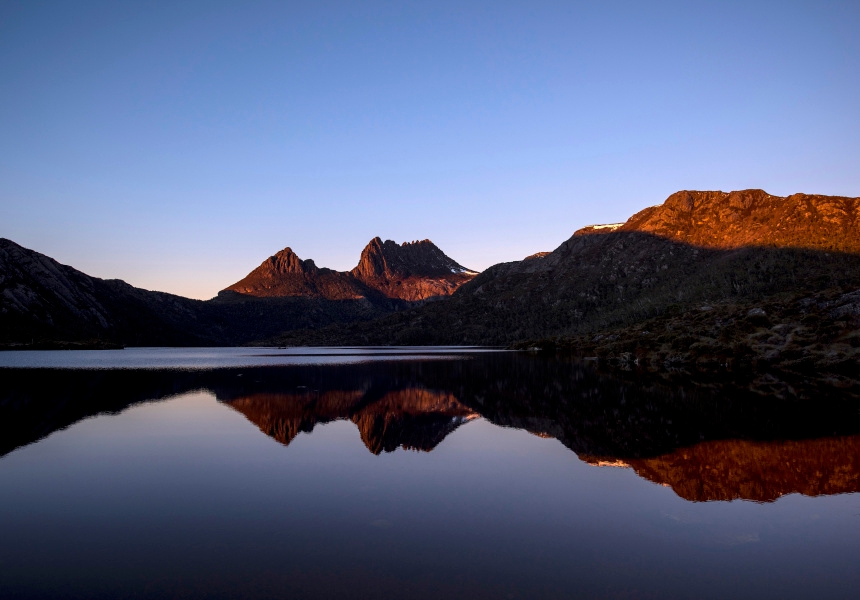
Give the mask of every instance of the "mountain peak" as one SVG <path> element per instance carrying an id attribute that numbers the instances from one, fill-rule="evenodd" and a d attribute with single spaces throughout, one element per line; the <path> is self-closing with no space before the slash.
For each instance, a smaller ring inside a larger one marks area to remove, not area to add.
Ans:
<path id="1" fill-rule="evenodd" d="M 446 255 L 429 239 L 398 244 L 391 240 L 382 241 L 380 237 L 374 237 L 362 251 L 358 265 L 350 272 L 352 276 L 366 285 L 380 291 L 388 297 L 411 301 L 425 300 L 431 298 L 450 295 L 464 283 L 470 280 L 477 274 L 461 265 Z"/>
<path id="2" fill-rule="evenodd" d="M 287 247 L 266 260 L 243 279 L 224 290 L 252 296 L 267 297 L 299 296 L 310 297 L 326 297 L 332 299 L 355 299 L 363 296 L 362 290 L 349 281 L 332 281 L 333 278 L 328 270 L 319 269 L 311 259 L 302 260 L 291 248 Z"/>
<path id="3" fill-rule="evenodd" d="M 452 275 L 474 273 L 447 256 L 429 239 L 398 244 L 391 240 L 382 241 L 380 237 L 374 237 L 363 250 L 358 265 L 350 272 L 363 282 L 380 278 L 407 278 L 416 276 L 427 277 L 444 277 Z"/>
<path id="4" fill-rule="evenodd" d="M 306 274 L 319 271 L 312 259 L 302 260 L 294 253 L 289 246 L 269 258 L 261 267 L 265 266 L 268 263 L 273 270 L 278 273 L 297 273 Z"/>

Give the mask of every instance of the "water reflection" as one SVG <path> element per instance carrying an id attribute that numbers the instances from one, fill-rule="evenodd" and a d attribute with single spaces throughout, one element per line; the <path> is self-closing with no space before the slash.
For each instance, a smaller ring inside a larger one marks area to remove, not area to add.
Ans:
<path id="1" fill-rule="evenodd" d="M 773 501 L 786 494 L 797 493 L 807 496 L 820 496 L 860 491 L 860 436 L 845 436 L 822 439 L 761 442 L 742 440 L 725 440 L 704 442 L 657 457 L 645 459 L 618 460 L 579 456 L 591 464 L 632 468 L 639 476 L 654 482 L 671 487 L 678 496 L 690 501 L 727 501 L 739 499 L 767 502 Z"/>
<path id="2" fill-rule="evenodd" d="M 258 426 L 262 432 L 287 445 L 301 432 L 310 433 L 316 425 L 337 420 L 350 420 L 358 427 L 362 441 L 369 451 L 377 455 L 383 452 L 391 452 L 399 448 L 410 450 L 430 451 L 459 426 L 480 416 L 458 401 L 451 393 L 417 388 L 388 391 L 379 398 L 368 397 L 366 392 L 359 390 L 308 391 L 304 393 L 284 394 L 261 393 L 231 400 L 228 404 Z"/>
<path id="3" fill-rule="evenodd" d="M 96 413 L 121 411 L 130 405 L 200 389 L 207 390 L 284 446 L 319 424 L 342 420 L 354 422 L 367 449 L 374 454 L 404 449 L 430 452 L 463 423 L 481 417 L 495 424 L 555 438 L 591 465 L 630 468 L 642 478 L 670 487 L 680 497 L 690 501 L 745 499 L 768 503 L 786 494 L 827 495 L 860 491 L 860 418 L 852 399 L 836 397 L 789 401 L 752 395 L 739 388 L 669 386 L 653 381 L 630 381 L 599 374 L 589 367 L 562 359 L 516 355 L 489 355 L 460 360 L 220 369 L 208 371 L 126 371 L 5 370 L 0 409 L 0 451 L 4 454 Z"/>

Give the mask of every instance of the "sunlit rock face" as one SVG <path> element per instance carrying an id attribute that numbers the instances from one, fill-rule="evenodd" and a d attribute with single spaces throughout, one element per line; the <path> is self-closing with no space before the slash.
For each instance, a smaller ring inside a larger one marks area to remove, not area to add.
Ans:
<path id="1" fill-rule="evenodd" d="M 360 283 L 343 273 L 317 267 L 312 259 L 302 260 L 289 247 L 270 257 L 243 279 L 224 290 L 257 297 L 290 297 L 294 296 L 335 300 L 351 300 L 364 298 L 367 292 Z"/>
<path id="2" fill-rule="evenodd" d="M 762 246 L 860 253 L 860 230 L 855 226 L 860 213 L 860 198 L 802 194 L 798 193 L 787 197 L 774 196 L 758 189 L 729 192 L 713 191 L 681 191 L 671 195 L 662 205 L 647 208 L 633 216 L 614 231 L 625 232 L 638 231 L 701 247 L 726 249 L 748 246 Z"/>
<path id="3" fill-rule="evenodd" d="M 447 256 L 429 240 L 417 241 L 399 245 L 390 240 L 383 242 L 377 236 L 363 250 L 359 263 L 351 272 L 354 277 L 373 289 L 380 291 L 387 297 L 411 301 L 418 301 L 430 298 L 448 296 L 478 274 L 462 266 Z"/>
<path id="4" fill-rule="evenodd" d="M 348 273 L 317 267 L 312 260 L 302 260 L 288 247 L 269 258 L 242 280 L 223 290 L 254 297 L 301 297 L 334 300 L 346 300 L 387 298 L 412 302 L 447 296 L 478 274 L 464 267 L 446 255 L 429 240 L 398 244 L 390 240 L 384 242 L 378 237 L 370 241 L 362 252 L 358 265 Z"/>
<path id="5" fill-rule="evenodd" d="M 641 477 L 671 488 L 678 496 L 691 501 L 729 501 L 739 499 L 763 502 L 770 502 L 788 494 L 815 496 L 860 492 L 860 436 L 844 436 L 840 437 L 805 440 L 760 442 L 741 440 L 708 441 L 653 458 L 620 460 L 604 457 L 580 456 L 586 461 L 597 466 L 630 467 Z"/>
<path id="6" fill-rule="evenodd" d="M 340 420 L 351 420 L 358 427 L 362 441 L 372 453 L 392 452 L 398 448 L 426 451 L 432 450 L 450 433 L 465 422 L 477 418 L 477 414 L 462 404 L 450 393 L 418 388 L 391 390 L 380 397 L 364 390 L 331 390 L 322 392 L 315 390 L 298 393 L 270 394 L 256 394 L 232 400 L 227 403 L 264 432 L 286 446 L 301 432 L 309 433 L 319 424 Z"/>

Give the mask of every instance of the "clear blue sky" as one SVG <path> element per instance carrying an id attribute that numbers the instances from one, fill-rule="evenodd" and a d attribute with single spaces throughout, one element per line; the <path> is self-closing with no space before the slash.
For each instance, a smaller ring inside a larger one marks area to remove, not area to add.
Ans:
<path id="1" fill-rule="evenodd" d="M 429 238 L 459 262 L 475 270 L 557 246 L 582 225 L 620 221 L 680 189 L 735 189 L 757 187 L 782 195 L 799 192 L 860 196 L 860 2 L 535 2 L 232 2 L 0 2 L 0 234 L 98 277 L 121 278 L 138 286 L 207 299 L 286 245 L 322 266 L 346 270 L 354 266 L 364 245 L 375 235 L 400 241 Z"/>

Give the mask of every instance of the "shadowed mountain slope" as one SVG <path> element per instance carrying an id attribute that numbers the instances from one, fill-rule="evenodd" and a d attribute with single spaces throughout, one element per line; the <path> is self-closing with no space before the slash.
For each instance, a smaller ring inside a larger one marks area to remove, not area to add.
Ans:
<path id="1" fill-rule="evenodd" d="M 860 203 L 859 199 L 798 194 L 784 198 L 769 195 L 759 189 L 736 192 L 677 192 L 662 205 L 645 209 L 621 225 L 584 227 L 551 253 L 521 261 L 494 265 L 463 286 L 443 304 L 430 305 L 368 323 L 311 332 L 294 332 L 275 339 L 279 343 L 379 344 L 452 343 L 508 344 L 515 341 L 577 334 L 632 323 L 663 314 L 670 307 L 729 300 L 752 301 L 788 290 L 798 293 L 834 288 L 860 288 Z"/>
<path id="2" fill-rule="evenodd" d="M 105 339 L 140 345 L 197 345 L 212 343 L 219 327 L 214 323 L 198 326 L 205 303 L 169 294 L 138 289 L 120 280 L 104 280 L 90 276 L 39 253 L 22 247 L 8 239 L 0 239 L 0 342 L 28 342 L 42 339 L 59 340 Z"/>

